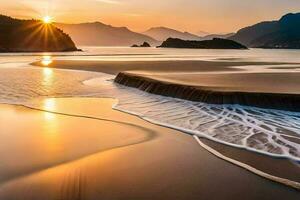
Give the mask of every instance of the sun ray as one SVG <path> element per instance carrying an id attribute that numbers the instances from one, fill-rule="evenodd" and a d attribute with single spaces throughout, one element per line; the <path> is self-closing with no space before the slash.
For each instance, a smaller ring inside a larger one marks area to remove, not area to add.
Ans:
<path id="1" fill-rule="evenodd" d="M 37 26 L 39 27 L 33 29 L 36 29 L 32 31 L 30 35 L 26 38 L 24 38 L 23 43 L 27 45 L 28 44 L 29 46 L 31 42 L 32 43 L 34 38 L 35 40 L 37 36 L 40 36 L 39 32 L 40 33 L 42 31 L 43 27 L 41 26 Z"/>
<path id="2" fill-rule="evenodd" d="M 42 35 L 43 39 L 43 47 L 44 49 L 48 49 L 49 42 L 48 39 L 48 33 L 49 27 L 48 26 L 44 26 L 42 31 L 43 31 Z"/>
<path id="3" fill-rule="evenodd" d="M 51 37 L 52 39 L 53 37 L 53 41 L 52 41 L 56 49 L 57 47 L 58 49 L 58 41 L 56 37 L 55 36 L 55 35 L 53 31 L 55 28 L 56 27 L 49 27 L 49 34 Z"/>

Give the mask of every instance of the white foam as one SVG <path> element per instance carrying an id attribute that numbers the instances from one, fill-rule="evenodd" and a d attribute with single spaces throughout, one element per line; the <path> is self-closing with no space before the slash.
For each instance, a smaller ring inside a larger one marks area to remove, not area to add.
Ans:
<path id="1" fill-rule="evenodd" d="M 220 143 L 280 158 L 288 158 L 296 161 L 300 161 L 300 113 L 264 109 L 235 105 L 214 105 L 188 101 L 149 94 L 137 90 L 133 92 L 138 94 L 139 98 L 132 99 L 133 95 L 126 97 L 121 97 L 118 105 L 115 106 L 116 109 L 138 116 L 150 122 L 185 132 L 193 135 L 197 135 Z M 131 91 L 136 89 L 127 89 Z"/>

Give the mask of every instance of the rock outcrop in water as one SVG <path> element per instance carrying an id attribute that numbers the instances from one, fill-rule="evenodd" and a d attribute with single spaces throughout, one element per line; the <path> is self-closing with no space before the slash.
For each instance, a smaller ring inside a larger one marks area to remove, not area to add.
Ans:
<path id="1" fill-rule="evenodd" d="M 249 47 L 260 48 L 272 48 L 295 49 L 300 49 L 300 13 L 295 14 L 288 14 L 284 16 L 278 21 L 271 21 L 263 22 L 244 28 L 240 30 L 233 36 L 229 37 L 229 39 L 239 42 Z"/>
<path id="2" fill-rule="evenodd" d="M 183 99 L 193 101 L 197 101 L 205 103 L 216 104 L 236 104 L 248 106 L 253 106 L 263 108 L 274 109 L 278 109 L 290 111 L 300 111 L 300 95 L 296 94 L 263 93 L 245 92 L 234 92 L 211 90 L 194 86 L 183 85 L 160 81 L 146 77 L 141 76 L 124 72 L 120 72 L 117 76 L 114 81 L 117 83 L 130 87 L 138 88 L 140 90 L 150 93 L 165 96 Z"/>
<path id="3" fill-rule="evenodd" d="M 159 47 L 160 48 L 184 48 L 203 49 L 247 49 L 247 47 L 236 42 L 231 40 L 223 39 L 219 38 L 215 38 L 211 40 L 198 41 L 184 40 L 179 39 L 175 38 L 168 38 L 167 40 L 162 43 Z"/>
<path id="4" fill-rule="evenodd" d="M 78 50 L 75 45 L 71 38 L 61 30 L 57 28 L 51 24 L 45 24 L 40 21 L 36 20 L 22 20 L 16 19 L 6 16 L 0 15 L 0 52 L 49 52 L 72 51 L 76 51 Z"/>
<path id="5" fill-rule="evenodd" d="M 140 45 L 137 45 L 135 44 L 130 47 L 151 47 L 151 45 L 149 43 L 145 42 L 144 43 Z"/>

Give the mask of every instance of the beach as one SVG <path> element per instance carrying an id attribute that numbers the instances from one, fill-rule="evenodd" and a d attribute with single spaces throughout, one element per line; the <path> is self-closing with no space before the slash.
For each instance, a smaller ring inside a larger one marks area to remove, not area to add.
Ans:
<path id="1" fill-rule="evenodd" d="M 271 199 L 298 199 L 300 178 L 299 171 L 299 158 L 298 113 L 250 106 L 214 104 L 188 99 L 189 93 L 182 92 L 183 96 L 177 96 L 176 91 L 195 89 L 225 93 L 262 92 L 297 95 L 298 91 L 299 64 L 295 62 L 277 62 L 245 61 L 233 59 L 197 60 L 177 60 L 168 55 L 168 60 L 161 59 L 161 55 L 148 54 L 138 60 L 135 55 L 111 56 L 102 55 L 109 60 L 101 60 L 102 56 L 66 55 L 30 55 L 1 57 L 0 92 L 1 141 L 7 141 L 0 146 L 0 155 L 3 161 L 0 167 L 0 199 L 103 199 Z M 275 83 L 280 80 L 284 84 L 274 87 Z M 126 48 L 118 51 L 128 51 Z"/>
<path id="2" fill-rule="evenodd" d="M 220 159 L 214 156 L 200 146 L 192 136 L 174 130 L 151 124 L 139 118 L 114 110 L 110 107 L 117 101 L 109 99 L 71 98 L 63 99 L 47 100 L 55 102 L 49 112 L 45 112 L 40 108 L 32 108 L 8 105 L 1 105 L 1 113 L 13 126 L 5 126 L 5 131 L 1 130 L 2 135 L 8 142 L 7 146 L 2 154 L 10 156 L 2 156 L 5 160 L 6 165 L 2 167 L 0 194 L 1 199 L 95 199 L 103 198 L 112 199 L 185 199 L 206 198 L 215 199 L 225 198 L 238 199 L 280 199 L 284 198 L 293 199 L 298 199 L 299 194 L 297 190 L 282 185 L 257 176 L 245 170 Z M 21 136 L 36 139 L 32 140 L 14 139 Z M 47 126 L 47 131 L 41 132 L 40 128 Z M 24 118 L 26 122 L 17 119 Z M 26 130 L 26 135 L 21 134 Z M 10 135 L 4 134 L 9 131 Z"/>
<path id="3" fill-rule="evenodd" d="M 113 74 L 124 73 L 129 76 L 137 77 L 141 80 L 146 79 L 156 82 L 163 87 L 164 83 L 173 86 L 173 91 L 178 86 L 198 88 L 202 90 L 227 92 L 266 93 L 270 93 L 272 98 L 277 94 L 290 94 L 294 96 L 299 94 L 298 88 L 299 73 L 297 72 L 299 65 L 298 63 L 292 63 L 264 62 L 260 63 L 254 62 L 208 61 L 160 61 L 152 62 L 146 61 L 126 62 L 89 61 L 86 65 L 82 65 L 81 61 L 62 60 L 58 60 L 53 62 L 51 66 L 55 68 L 72 69 L 76 69 L 80 68 L 84 70 L 104 72 Z M 246 151 L 242 151 L 212 142 L 208 140 L 203 140 L 209 145 L 231 158 L 235 158 L 240 161 L 263 171 L 279 177 L 283 177 L 298 182 L 300 178 L 298 175 L 299 168 L 298 164 L 286 160 L 276 159 Z M 168 96 L 172 96 L 172 92 L 162 89 L 163 93 L 156 91 L 153 93 Z M 275 85 L 280 80 L 282 85 Z M 150 85 L 146 91 L 151 92 Z M 271 163 L 277 162 L 276 167 Z M 298 141 L 295 139 L 291 138 L 292 141 Z M 287 135 L 292 134 L 287 131 Z M 259 101 L 263 102 L 261 97 Z M 288 168 L 289 170 L 282 170 Z M 38 63 L 34 63 L 36 66 Z"/>
<path id="4" fill-rule="evenodd" d="M 291 115 L 291 120 L 293 114 L 284 111 L 298 111 L 299 93 L 299 63 L 295 62 L 288 63 L 270 62 L 233 62 L 229 60 L 223 61 L 204 61 L 206 60 L 186 61 L 117 61 L 85 60 L 84 62 L 79 60 L 53 60 L 49 67 L 65 69 L 93 71 L 113 74 L 112 79 L 119 84 L 131 87 L 136 88 L 147 93 L 186 100 L 195 101 L 195 107 L 199 101 L 210 104 L 212 110 L 223 110 L 223 108 L 218 107 L 214 108 L 213 104 L 228 105 L 226 104 L 252 106 L 262 108 L 262 110 L 250 109 L 246 107 L 241 110 L 235 112 L 247 112 L 249 116 L 256 112 L 261 114 L 252 119 L 246 120 L 256 120 L 257 117 L 267 121 L 270 116 L 274 115 L 272 127 L 266 128 L 275 130 L 277 126 L 281 126 L 285 123 L 288 124 L 287 118 L 282 123 L 276 124 L 276 115 L 279 114 L 276 109 L 282 110 L 282 117 L 285 118 L 284 115 Z M 288 137 L 288 140 L 298 143 L 299 140 L 297 131 L 292 124 L 277 133 L 283 133 L 283 137 Z M 143 112 L 147 117 L 147 111 L 139 108 L 137 100 L 137 110 L 128 109 L 139 115 Z M 44 66 L 39 61 L 31 64 L 37 66 Z M 164 115 L 164 107 L 157 107 L 162 110 L 160 114 Z M 143 100 L 151 104 L 151 94 L 148 100 Z M 194 112 L 191 106 L 186 112 Z M 227 108 L 224 112 L 235 108 L 234 106 Z M 237 115 L 238 118 L 247 116 Z M 268 107 L 272 110 L 263 110 Z M 202 110 L 196 115 L 201 115 Z M 211 115 L 205 111 L 205 115 Z M 230 115 L 236 115 L 233 111 Z M 166 108 L 165 112 L 171 111 Z M 164 100 L 160 99 L 162 105 Z M 172 112 L 176 111 L 171 107 Z M 158 119 L 158 124 L 160 120 L 165 121 L 162 119 Z M 266 122 L 266 126 L 271 125 Z M 216 112 L 218 115 L 223 113 Z M 139 95 L 145 95 L 143 92 Z M 278 86 L 277 82 L 281 82 Z"/>
<path id="5" fill-rule="evenodd" d="M 276 1 L 272 0 L 243 2 L 223 0 L 184 1 L 174 0 L 155 1 L 117 0 L 61 1 L 43 0 L 3 0 L 0 9 L 0 200 L 271 200 L 300 200 L 300 28 L 300 1 Z"/>

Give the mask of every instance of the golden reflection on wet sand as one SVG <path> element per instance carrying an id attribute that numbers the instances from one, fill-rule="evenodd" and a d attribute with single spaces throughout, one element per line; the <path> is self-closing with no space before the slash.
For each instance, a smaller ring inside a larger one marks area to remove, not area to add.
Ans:
<path id="1" fill-rule="evenodd" d="M 48 55 L 44 55 L 41 60 L 41 64 L 44 66 L 48 66 L 53 62 L 52 57 L 53 56 Z"/>
<path id="2" fill-rule="evenodd" d="M 23 106 L 0 105 L 0 116 L 1 120 L 0 127 L 0 155 L 1 159 L 0 172 L 0 185 L 9 180 L 47 168 L 84 157 L 91 154 L 118 146 L 127 145 L 133 143 L 142 142 L 148 138 L 148 132 L 138 131 L 139 127 L 124 125 L 128 128 L 120 132 L 124 126 L 121 121 L 110 122 L 100 119 L 86 119 L 83 117 L 78 117 L 66 116 L 49 112 L 37 111 L 22 107 Z M 115 100 L 109 99 L 99 99 L 80 104 L 78 101 L 69 101 L 65 99 L 55 99 L 51 98 L 43 101 L 38 109 L 51 111 L 66 111 L 69 109 L 77 113 L 86 114 L 84 110 L 91 103 L 98 104 L 100 108 L 86 109 L 91 111 L 93 110 L 95 114 L 101 117 L 101 111 L 108 112 Z M 68 105 L 65 110 L 63 105 Z"/>
<path id="3" fill-rule="evenodd" d="M 48 98 L 50 99 L 45 99 L 43 102 L 43 109 L 49 111 L 55 111 L 56 109 L 56 102 L 54 98 Z M 44 112 L 45 119 L 51 123 L 55 120 L 56 116 L 55 114 L 48 112 Z"/>
<path id="4" fill-rule="evenodd" d="M 88 199 L 150 199 L 193 199 L 197 197 L 216 199 L 225 198 L 236 195 L 236 189 L 228 189 L 224 184 L 230 179 L 232 183 L 231 188 L 239 188 L 239 194 L 247 194 L 242 198 L 248 200 L 257 198 L 257 193 L 248 194 L 249 186 L 259 188 L 259 195 L 279 198 L 284 196 L 289 199 L 296 199 L 297 193 L 274 183 L 269 182 L 221 160 L 201 149 L 192 137 L 173 130 L 151 124 L 131 115 L 112 110 L 111 106 L 117 101 L 110 99 L 46 99 L 36 108 L 51 111 L 55 118 L 46 120 L 42 111 L 34 110 L 18 106 L 0 105 L 0 117 L 4 123 L 0 123 L 0 155 L 1 159 L 0 172 L 0 199 L 10 200 L 39 199 L 47 200 Z M 217 188 L 218 192 L 211 192 L 209 188 Z"/>
<path id="5" fill-rule="evenodd" d="M 43 65 L 43 83 L 44 81 L 45 85 L 48 85 L 52 84 L 53 78 L 53 69 L 49 68 L 48 66 L 53 62 L 52 57 L 53 56 L 48 55 L 44 55 L 46 56 L 43 56 L 41 60 L 41 64 Z"/>
<path id="6" fill-rule="evenodd" d="M 52 76 L 53 72 L 53 70 L 49 68 L 48 69 L 47 67 L 43 69 L 43 73 L 45 77 L 47 77 Z"/>
<path id="7" fill-rule="evenodd" d="M 42 85 L 45 86 L 49 87 L 49 89 L 55 89 L 53 88 L 54 74 L 53 69 L 46 67 L 44 67 L 42 71 Z"/>

